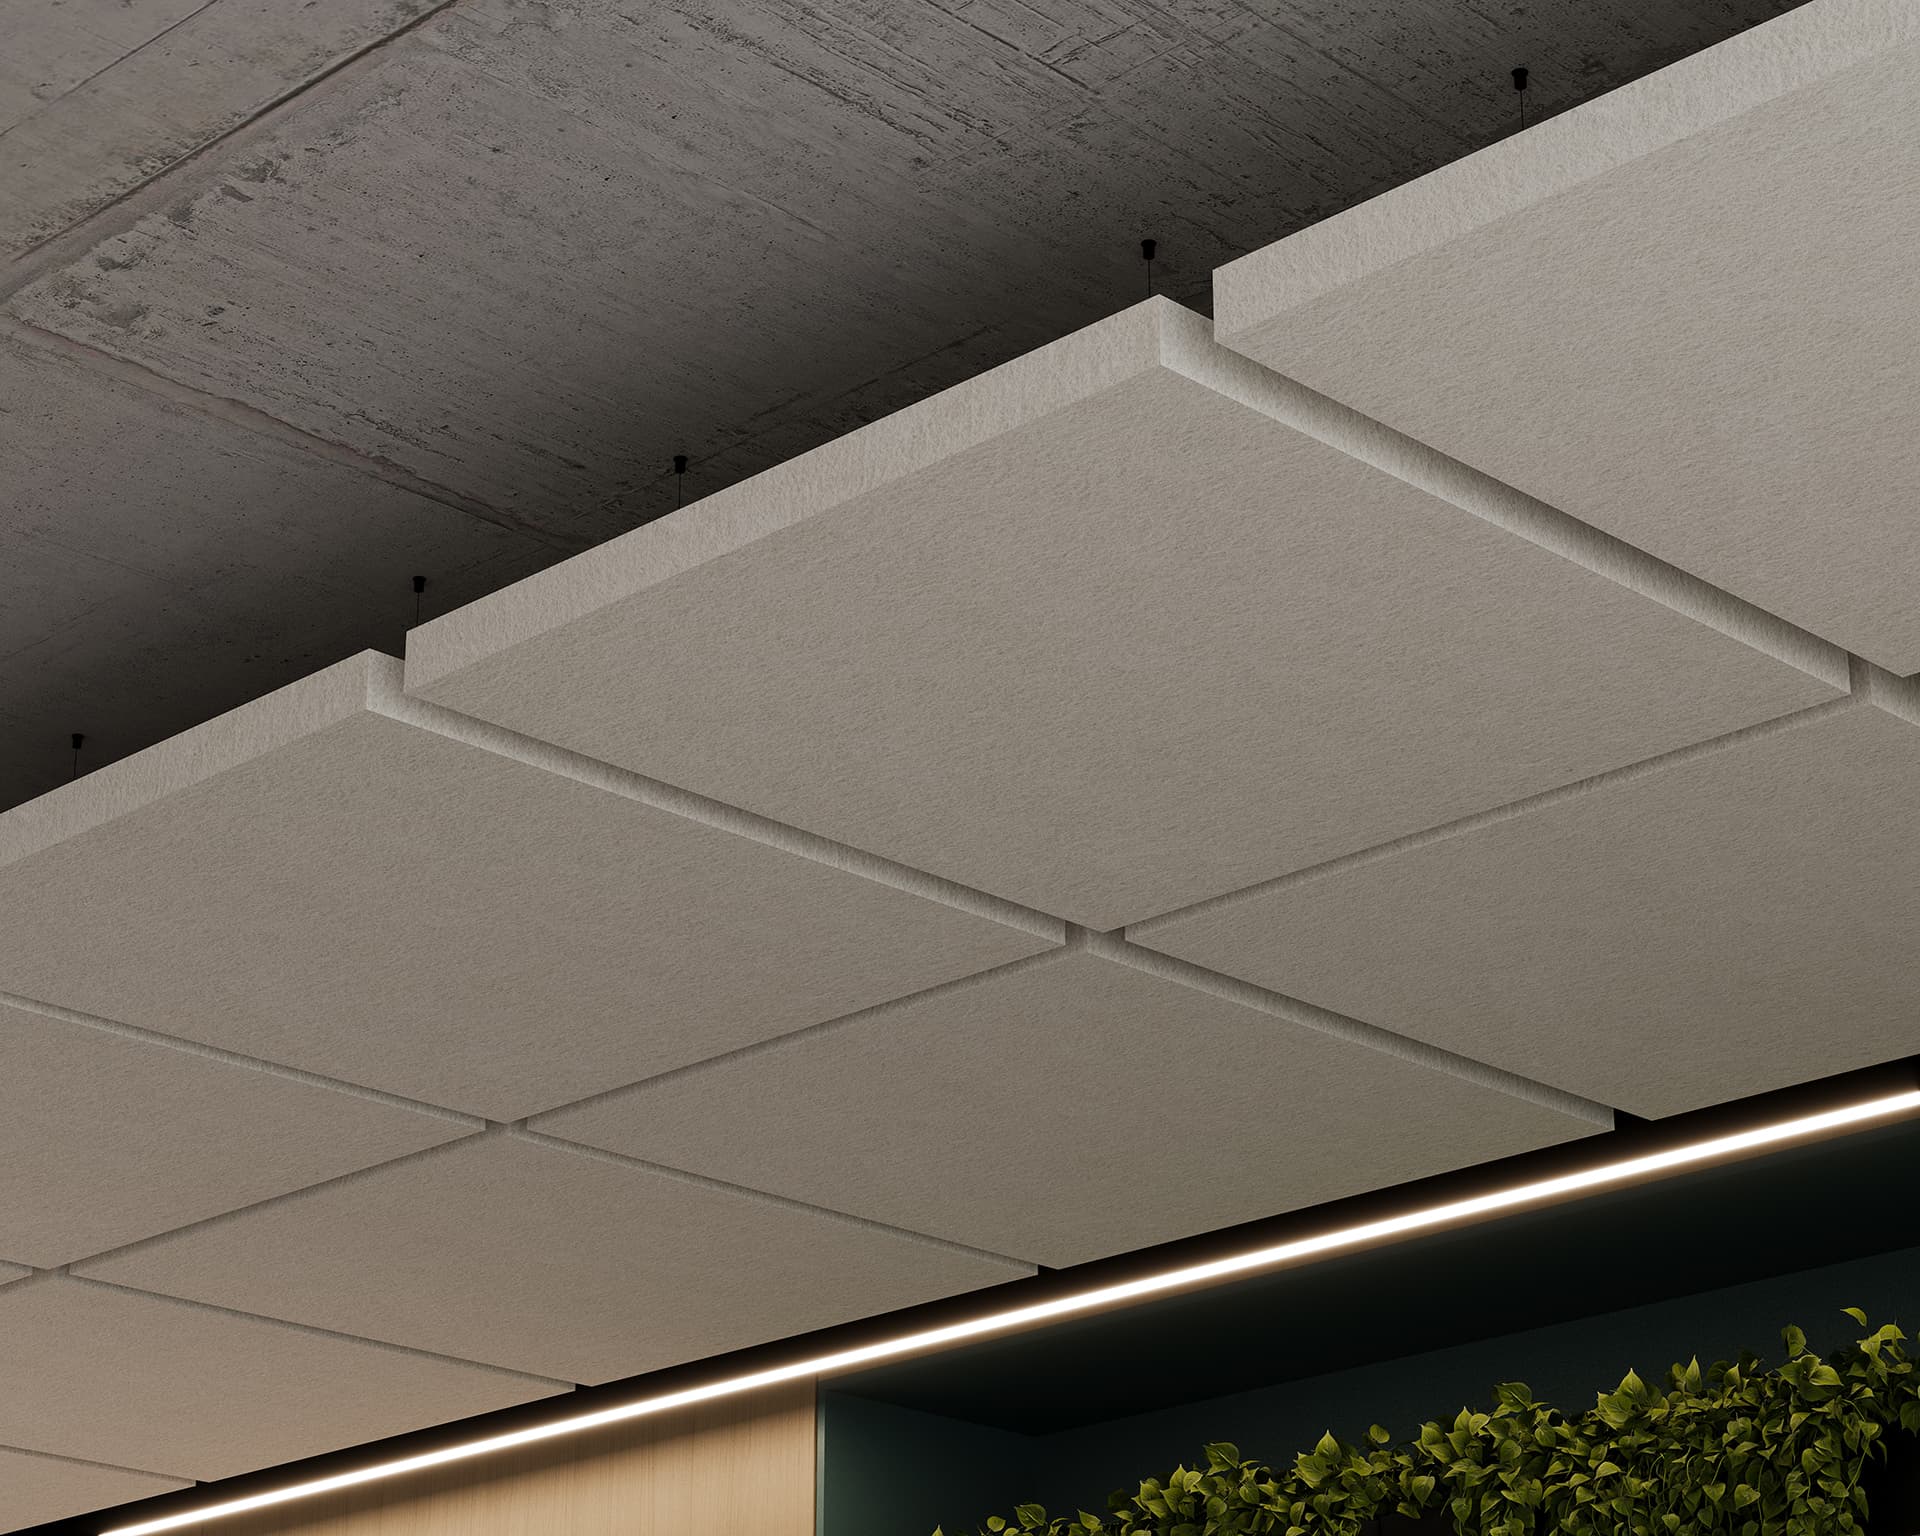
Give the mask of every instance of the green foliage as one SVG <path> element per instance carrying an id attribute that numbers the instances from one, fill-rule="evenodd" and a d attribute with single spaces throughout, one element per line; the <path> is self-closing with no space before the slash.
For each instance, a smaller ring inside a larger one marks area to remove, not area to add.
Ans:
<path id="1" fill-rule="evenodd" d="M 1499 1385 L 1492 1408 L 1424 1425 L 1412 1439 L 1398 1443 L 1377 1425 L 1360 1447 L 1327 1436 L 1284 1471 L 1244 1458 L 1231 1443 L 1207 1446 L 1205 1463 L 1112 1495 L 1109 1516 L 1052 1517 L 1035 1504 L 985 1522 L 991 1536 L 1365 1536 L 1378 1518 L 1398 1513 L 1460 1536 L 1526 1536 L 1549 1532 L 1583 1536 L 1846 1536 L 1863 1531 L 1867 1510 L 1860 1477 L 1892 1426 L 1920 1430 L 1920 1389 L 1900 1331 L 1889 1324 L 1824 1360 L 1809 1352 L 1800 1329 L 1784 1330 L 1787 1360 L 1771 1370 L 1751 1355 L 1703 1370 L 1697 1361 L 1674 1367 L 1660 1389 L 1632 1374 L 1575 1418 L 1535 1401 L 1524 1384 Z M 1867 1329 L 1865 1314 L 1849 1308 L 1847 1315 Z"/>

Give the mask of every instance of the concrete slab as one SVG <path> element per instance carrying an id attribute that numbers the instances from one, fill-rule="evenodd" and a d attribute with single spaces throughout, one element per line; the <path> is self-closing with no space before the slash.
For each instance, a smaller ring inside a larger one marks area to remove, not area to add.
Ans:
<path id="1" fill-rule="evenodd" d="M 0 1375 L 9 1385 L 0 1399 L 0 1442 L 15 1448 L 150 1470 L 171 1478 L 207 1481 L 553 1395 L 568 1385 L 466 1364 L 59 1276 L 46 1276 L 0 1289 Z"/>
<path id="2" fill-rule="evenodd" d="M 0 334 L 0 463 L 5 465 L 4 513 L 0 513 L 0 734 L 0 808 L 50 790 L 70 777 L 70 734 L 87 733 L 84 768 L 97 768 L 373 645 L 396 651 L 414 614 L 411 575 L 428 575 L 427 614 L 473 599 L 558 557 L 552 544 L 382 483 L 363 473 L 136 384 L 75 355 L 71 347 Z"/>
<path id="3" fill-rule="evenodd" d="M 584 1152 L 498 1134 L 221 1220 L 82 1267 L 86 1275 L 583 1383 L 595 1383 L 691 1361 L 1017 1278 L 1030 1267 Z"/>
<path id="4" fill-rule="evenodd" d="M 1049 947 L 1059 924 L 771 829 L 404 699 L 396 660 L 366 654 L 0 816 L 0 990 L 486 1117 L 508 1120 Z"/>
<path id="5" fill-rule="evenodd" d="M 420 696 L 1103 930 L 1829 697 L 1845 682 L 1840 654 L 1650 563 L 1213 345 L 1201 317 L 1156 299 L 426 626 L 408 637 L 408 688 Z"/>
<path id="6" fill-rule="evenodd" d="M 1733 744 L 1597 786 L 1130 930 L 1133 940 L 1647 1117 L 1671 1114 L 1920 1052 L 1920 982 L 1908 957 L 1920 909 L 1920 728 L 1865 704 L 1841 704 L 1759 730 Z"/>
<path id="7" fill-rule="evenodd" d="M 469 1134 L 482 1122 L 349 1091 L 183 1046 L 0 999 L 0 1253 L 50 1269 L 127 1243 Z"/>
<path id="8" fill-rule="evenodd" d="M 1219 338 L 1232 347 L 1901 674 L 1920 670 L 1920 614 L 1910 600 L 1920 561 L 1910 493 L 1920 469 L 1908 404 L 1920 387 L 1920 308 L 1903 254 L 1920 240 L 1920 148 L 1908 128 L 1920 109 L 1920 13 L 1902 0 L 1816 0 L 1776 20 L 1224 267 L 1217 275 Z"/>
<path id="9" fill-rule="evenodd" d="M 0 1447 L 0 1487 L 5 1489 L 4 1507 L 0 1507 L 0 1531 L 13 1531 L 139 1500 L 191 1485 L 188 1480 Z"/>
<path id="10" fill-rule="evenodd" d="M 435 0 L 330 0 L 324 8 L 299 0 L 78 0 L 23 9 L 9 19 L 7 58 L 0 62 L 0 130 L 7 133 L 7 153 L 0 157 L 0 253 L 19 254 L 102 208 L 189 154 L 434 8 Z"/>
<path id="11" fill-rule="evenodd" d="M 1415 1058 L 1321 1032 L 1309 1011 L 1206 991 L 1154 972 L 1155 960 L 1099 940 L 1101 951 L 1070 950 L 535 1120 L 542 1131 L 1058 1268 L 1572 1139 L 1599 1129 L 1584 1106 L 1547 1103 Z"/>

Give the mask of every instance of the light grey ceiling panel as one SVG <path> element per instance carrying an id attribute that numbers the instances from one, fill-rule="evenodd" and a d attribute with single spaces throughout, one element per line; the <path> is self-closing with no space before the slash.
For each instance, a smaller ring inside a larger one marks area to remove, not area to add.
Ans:
<path id="1" fill-rule="evenodd" d="M 141 1238 L 469 1134 L 482 1122 L 231 1060 L 200 1048 L 174 1045 L 0 999 L 0 1250 L 42 1268 L 52 1268 Z"/>
<path id="2" fill-rule="evenodd" d="M 782 1202 L 511 1135 L 494 1135 L 188 1231 L 82 1268 L 105 1279 L 590 1384 L 673 1365 L 1017 1278 L 1028 1266 Z"/>
<path id="3" fill-rule="evenodd" d="M 1103 930 L 1832 696 L 1845 677 L 1839 654 L 1597 538 L 1498 486 L 1217 348 L 1200 316 L 1152 300 L 416 630 L 408 639 L 408 688 L 429 699 Z"/>
<path id="4" fill-rule="evenodd" d="M 0 990 L 499 1120 L 509 1120 L 1045 948 L 1059 927 L 909 873 L 891 884 L 888 870 L 781 833 L 727 830 L 678 797 L 418 705 L 399 695 L 397 661 L 365 654 L 0 816 Z"/>
<path id="5" fill-rule="evenodd" d="M 1572 1139 L 1600 1128 L 1575 1105 L 1554 1105 L 1359 1043 L 1310 1027 L 1307 1010 L 1266 1007 L 1153 974 L 1154 960 L 1100 939 L 1098 951 L 1070 950 L 537 1120 L 538 1129 L 1058 1268 Z"/>
<path id="6" fill-rule="evenodd" d="M 47 1276 L 0 1290 L 0 1444 L 206 1481 L 537 1399 L 565 1390 L 565 1385 L 63 1277 Z"/>
<path id="7" fill-rule="evenodd" d="M 1920 523 L 1912 514 L 1920 457 L 1911 404 L 1920 391 L 1920 300 L 1909 261 L 1920 227 L 1920 10 L 1906 0 L 1817 1 L 1225 266 L 1216 276 L 1218 336 L 1230 346 L 1901 674 L 1920 670 Z"/>
<path id="8" fill-rule="evenodd" d="M 1293 881 L 1285 881 L 1130 932 L 1137 941 L 1644 1116 L 1671 1114 L 1920 1052 L 1920 973 L 1912 963 L 1912 935 L 1920 921 L 1920 727 L 1865 704 L 1839 704 L 1675 763 Z"/>
<path id="9" fill-rule="evenodd" d="M 139 1471 L 0 1447 L 0 1531 L 14 1531 L 127 1503 L 191 1485 L 189 1480 L 159 1476 Z"/>

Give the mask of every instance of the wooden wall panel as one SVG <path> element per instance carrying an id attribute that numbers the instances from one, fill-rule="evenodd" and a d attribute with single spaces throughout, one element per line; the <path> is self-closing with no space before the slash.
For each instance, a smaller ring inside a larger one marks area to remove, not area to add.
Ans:
<path id="1" fill-rule="evenodd" d="M 451 1465 L 291 1506 L 193 1527 L 196 1536 L 813 1536 L 815 1517 L 815 1408 L 813 1383 L 803 1382 L 744 1398 L 725 1400 L 472 1462 Z"/>

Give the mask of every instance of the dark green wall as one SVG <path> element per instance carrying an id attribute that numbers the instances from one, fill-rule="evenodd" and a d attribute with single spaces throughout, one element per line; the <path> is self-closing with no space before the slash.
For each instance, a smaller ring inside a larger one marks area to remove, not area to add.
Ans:
<path id="1" fill-rule="evenodd" d="M 1211 1440 L 1233 1440 L 1248 1454 L 1284 1462 L 1328 1429 L 1354 1440 L 1376 1421 L 1401 1434 L 1424 1420 L 1485 1403 L 1495 1381 L 1525 1380 L 1542 1399 L 1579 1409 L 1632 1368 L 1650 1377 L 1697 1353 L 1705 1361 L 1737 1355 L 1743 1347 L 1778 1356 L 1780 1327 L 1795 1322 L 1824 1350 L 1842 1343 L 1852 1325 L 1838 1310 L 1853 1305 L 1915 1331 L 1920 1322 L 1920 1247 L 1587 1318 L 1378 1364 L 1046 1434 L 1024 1435 L 857 1397 L 857 1379 L 822 1393 L 821 1536 L 927 1536 L 937 1522 L 970 1534 L 981 1517 L 1030 1499 L 1060 1511 L 1082 1506 L 1103 1512 L 1109 1490 L 1166 1471 Z M 1659 1252 L 1595 1252 L 1597 1267 L 1661 1264 Z M 1490 1269 L 1486 1284 L 1496 1294 L 1501 1274 Z"/>

